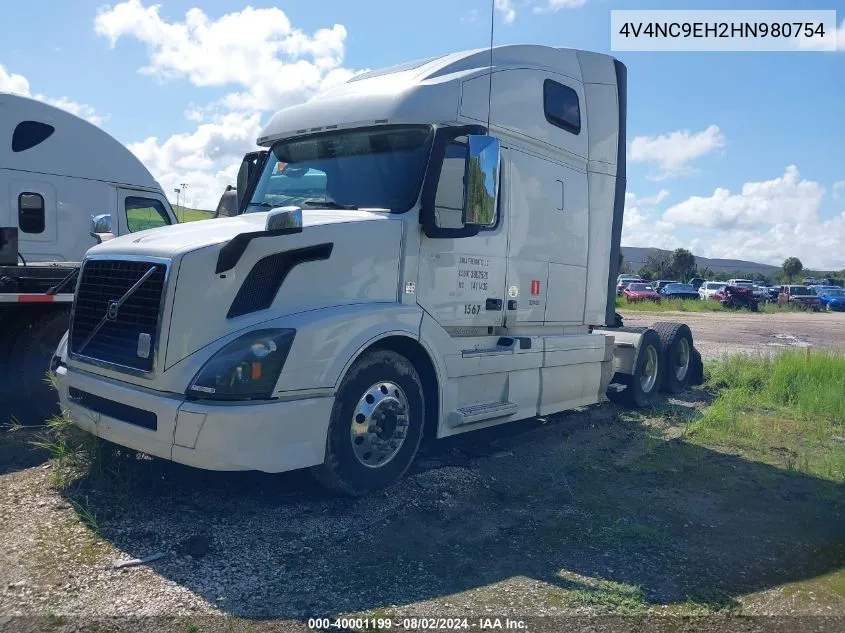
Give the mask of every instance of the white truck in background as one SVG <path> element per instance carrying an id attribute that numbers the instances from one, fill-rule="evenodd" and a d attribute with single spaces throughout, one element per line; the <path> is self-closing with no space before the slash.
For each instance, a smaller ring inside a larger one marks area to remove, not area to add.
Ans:
<path id="1" fill-rule="evenodd" d="M 67 329 L 79 263 L 91 246 L 115 236 L 176 222 L 175 217 L 160 186 L 142 164 L 126 147 L 97 127 L 65 111 L 36 100 L 0 92 L 0 424 L 13 419 L 38 424 L 58 409 L 56 394 L 44 380 L 56 346 Z"/>
<path id="2" fill-rule="evenodd" d="M 111 240 L 89 250 L 81 269 L 70 330 L 56 351 L 56 381 L 63 406 L 79 427 L 103 439 L 162 458 L 205 469 L 278 472 L 309 467 L 325 486 L 356 495 L 394 483 L 411 464 L 423 435 L 441 437 L 605 401 L 606 393 L 645 407 L 661 389 L 677 393 L 701 378 L 701 361 L 685 324 L 662 324 L 653 329 L 617 328 L 614 299 L 625 189 L 626 70 L 613 57 L 582 51 L 522 45 L 457 53 L 363 74 L 307 103 L 282 110 L 273 117 L 257 141 L 267 150 L 247 155 L 237 181 L 237 216 L 159 229 Z"/>

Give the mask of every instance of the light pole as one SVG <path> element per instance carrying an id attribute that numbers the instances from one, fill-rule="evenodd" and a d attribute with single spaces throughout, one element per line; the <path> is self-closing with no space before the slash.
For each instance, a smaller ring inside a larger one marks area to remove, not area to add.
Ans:
<path id="1" fill-rule="evenodd" d="M 177 221 L 178 221 L 179 198 L 181 192 L 181 188 L 174 188 L 174 191 L 177 195 L 176 205 L 176 209 Z"/>
<path id="2" fill-rule="evenodd" d="M 188 184 L 186 183 L 180 183 L 180 187 L 182 191 L 184 191 L 188 188 Z M 184 209 L 183 207 L 182 214 L 182 222 L 186 221 L 185 220 L 184 215 Z M 187 192 L 186 195 L 187 197 Z"/>

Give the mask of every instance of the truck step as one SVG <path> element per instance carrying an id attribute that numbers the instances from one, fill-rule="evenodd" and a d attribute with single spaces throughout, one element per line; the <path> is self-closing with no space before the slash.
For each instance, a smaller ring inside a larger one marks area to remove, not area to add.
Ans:
<path id="1" fill-rule="evenodd" d="M 449 419 L 450 425 L 454 427 L 475 423 L 491 419 L 513 416 L 518 412 L 518 404 L 507 401 L 496 401 L 494 402 L 476 404 L 458 408 L 450 414 Z"/>

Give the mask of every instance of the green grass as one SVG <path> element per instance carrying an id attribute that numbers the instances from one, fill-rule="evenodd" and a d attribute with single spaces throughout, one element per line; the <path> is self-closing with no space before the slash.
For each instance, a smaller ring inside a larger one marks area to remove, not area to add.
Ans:
<path id="1" fill-rule="evenodd" d="M 687 437 L 699 443 L 739 449 L 764 461 L 773 461 L 786 469 L 810 474 L 833 481 L 845 483 L 845 443 L 836 438 L 845 437 L 845 353 L 808 350 L 789 351 L 773 356 L 736 356 L 723 360 L 708 363 L 705 368 L 707 388 L 719 393 L 715 400 L 687 430 Z"/>
<path id="2" fill-rule="evenodd" d="M 214 211 L 199 210 L 180 206 L 178 207 L 174 206 L 173 209 L 180 223 L 197 221 L 209 219 L 213 216 Z"/>
<path id="3" fill-rule="evenodd" d="M 705 301 L 693 299 L 677 300 L 668 300 L 664 299 L 657 303 L 649 301 L 635 302 L 629 302 L 621 297 L 616 297 L 616 310 L 642 312 L 750 312 L 745 309 L 736 310 L 723 307 L 718 301 L 712 300 Z M 768 304 L 759 303 L 757 312 L 773 314 L 780 312 L 793 312 L 800 310 L 792 306 L 780 307 L 774 304 Z"/>

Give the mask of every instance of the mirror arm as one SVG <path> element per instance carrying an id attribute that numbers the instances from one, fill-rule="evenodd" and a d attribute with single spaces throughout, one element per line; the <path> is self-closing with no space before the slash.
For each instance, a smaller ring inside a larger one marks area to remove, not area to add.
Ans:
<path id="1" fill-rule="evenodd" d="M 436 129 L 421 194 L 420 215 L 420 223 L 426 236 L 432 238 L 458 238 L 476 236 L 480 231 L 480 226 L 467 226 L 457 229 L 436 227 L 435 214 L 435 202 L 438 185 L 449 142 L 461 136 L 481 134 L 486 134 L 486 127 L 479 125 L 469 125 L 454 127 L 443 127 Z"/>

